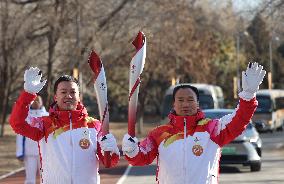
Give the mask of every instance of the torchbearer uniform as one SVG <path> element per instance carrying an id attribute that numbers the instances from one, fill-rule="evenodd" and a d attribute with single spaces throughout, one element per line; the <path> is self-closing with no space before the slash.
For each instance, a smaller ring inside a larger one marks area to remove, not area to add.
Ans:
<path id="1" fill-rule="evenodd" d="M 219 162 L 221 154 L 221 148 L 243 132 L 250 120 L 257 106 L 257 102 L 255 97 L 249 100 L 240 99 L 240 102 L 234 113 L 225 116 L 220 119 L 206 119 L 202 111 L 198 111 L 194 116 L 178 116 L 173 113 L 169 113 L 169 123 L 158 127 L 150 132 L 146 138 L 138 144 L 138 148 L 136 152 L 125 156 L 131 165 L 140 166 L 151 164 L 157 156 L 157 166 L 158 164 L 157 175 L 158 184 L 217 184 L 219 175 Z"/>
<path id="2" fill-rule="evenodd" d="M 103 163 L 103 156 L 100 145 L 98 142 L 101 125 L 100 121 L 88 116 L 86 109 L 82 104 L 78 104 L 77 109 L 70 111 L 61 111 L 55 106 L 49 110 L 49 116 L 35 118 L 32 122 L 34 126 L 29 125 L 25 119 L 28 115 L 29 105 L 36 95 L 23 91 L 13 107 L 10 119 L 10 123 L 15 132 L 31 139 L 39 142 L 39 148 L 42 171 L 42 175 L 43 183 L 48 184 L 99 184 L 99 176 L 98 171 L 100 159 Z M 111 153 L 111 166 L 116 165 L 119 159 L 119 153 Z"/>

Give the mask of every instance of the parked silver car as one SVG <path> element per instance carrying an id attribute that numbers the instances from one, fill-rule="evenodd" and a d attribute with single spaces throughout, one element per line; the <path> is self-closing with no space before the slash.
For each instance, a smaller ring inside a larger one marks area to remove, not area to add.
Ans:
<path id="1" fill-rule="evenodd" d="M 251 171 L 260 171 L 261 169 L 261 160 L 262 142 L 260 137 L 255 127 L 253 126 L 252 122 L 250 122 L 244 132 L 234 140 L 230 143 L 226 145 L 222 148 L 222 154 L 220 162 L 221 165 L 241 164 L 245 166 L 250 166 Z M 218 119 L 224 116 L 225 115 L 233 113 L 234 109 L 207 109 L 202 111 L 204 112 L 206 118 L 214 119 Z"/>

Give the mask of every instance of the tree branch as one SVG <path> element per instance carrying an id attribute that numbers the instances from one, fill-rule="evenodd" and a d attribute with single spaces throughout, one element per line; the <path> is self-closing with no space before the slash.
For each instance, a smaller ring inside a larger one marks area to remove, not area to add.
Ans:
<path id="1" fill-rule="evenodd" d="M 133 0 L 123 0 L 121 4 L 109 14 L 109 16 L 99 24 L 99 29 L 103 28 L 116 14 L 120 12 L 120 10 L 122 10 L 129 1 L 135 1 Z"/>
<path id="2" fill-rule="evenodd" d="M 24 5 L 32 3 L 34 3 L 42 1 L 43 0 L 11 0 L 12 3 L 19 5 Z"/>

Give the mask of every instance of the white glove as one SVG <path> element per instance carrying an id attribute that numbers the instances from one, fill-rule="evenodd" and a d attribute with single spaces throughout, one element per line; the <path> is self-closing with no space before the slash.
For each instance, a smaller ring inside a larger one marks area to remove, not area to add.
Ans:
<path id="1" fill-rule="evenodd" d="M 41 79 L 42 75 L 40 69 L 36 67 L 35 68 L 31 67 L 29 69 L 25 71 L 24 78 L 24 90 L 29 93 L 34 94 L 38 93 L 43 87 L 45 85 L 46 81 L 47 80 L 45 80 L 41 82 Z"/>
<path id="2" fill-rule="evenodd" d="M 99 142 L 101 149 L 102 154 L 104 155 L 105 150 L 106 151 L 110 151 L 112 155 L 114 152 L 115 154 L 120 155 L 118 147 L 116 141 L 115 137 L 110 133 L 104 136 L 99 138 Z"/>
<path id="3" fill-rule="evenodd" d="M 263 66 L 259 65 L 257 64 L 259 63 L 254 62 L 252 65 L 250 62 L 245 72 L 243 70 L 242 75 L 242 85 L 243 91 L 238 95 L 242 98 L 246 100 L 249 100 L 255 97 L 256 93 L 259 88 L 260 83 L 261 84 L 266 73 L 266 72 L 267 71 L 263 70 Z"/>
<path id="4" fill-rule="evenodd" d="M 122 150 L 124 154 L 131 158 L 135 157 L 138 154 L 139 150 L 138 144 L 138 140 L 135 136 L 134 138 L 129 135 L 130 134 L 125 134 L 123 138 L 122 145 Z"/>

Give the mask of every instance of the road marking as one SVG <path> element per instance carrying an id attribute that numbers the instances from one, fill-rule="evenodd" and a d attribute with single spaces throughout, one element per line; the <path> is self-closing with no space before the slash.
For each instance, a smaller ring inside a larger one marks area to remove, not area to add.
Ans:
<path id="1" fill-rule="evenodd" d="M 23 169 L 24 171 L 24 167 L 22 167 L 17 169 L 13 171 L 11 171 L 11 172 L 4 175 L 0 176 L 0 180 L 1 180 L 10 176 L 17 173 L 18 172 L 22 171 Z"/>
<path id="2" fill-rule="evenodd" d="M 122 177 L 120 177 L 120 178 L 116 184 L 123 184 L 124 180 L 126 179 L 128 174 L 129 174 L 130 171 L 133 166 L 132 165 L 128 165 L 128 166 L 125 171 Z"/>

